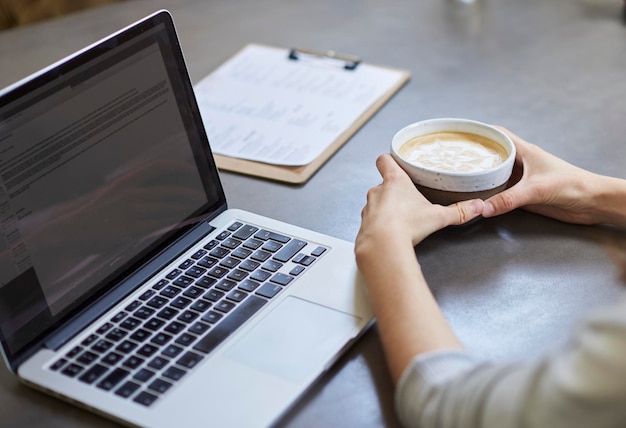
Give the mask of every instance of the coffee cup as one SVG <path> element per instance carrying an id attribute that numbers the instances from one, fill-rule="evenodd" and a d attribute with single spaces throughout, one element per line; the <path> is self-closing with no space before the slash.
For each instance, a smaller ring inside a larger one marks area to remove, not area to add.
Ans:
<path id="1" fill-rule="evenodd" d="M 505 189 L 512 172 L 516 154 L 515 145 L 507 135 L 493 126 L 473 120 L 450 118 L 441 118 L 421 121 L 407 126 L 396 133 L 391 142 L 391 155 L 406 172 L 423 195 L 431 202 L 444 205 L 475 198 L 485 199 L 496 194 Z"/>

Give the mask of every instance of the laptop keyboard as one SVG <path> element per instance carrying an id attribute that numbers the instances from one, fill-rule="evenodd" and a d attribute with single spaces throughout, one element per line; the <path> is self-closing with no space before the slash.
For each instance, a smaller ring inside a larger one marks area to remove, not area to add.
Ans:
<path id="1" fill-rule="evenodd" d="M 156 282 L 123 309 L 97 327 L 77 346 L 49 366 L 51 370 L 145 406 L 150 406 L 157 400 L 248 319 L 295 280 L 328 249 L 302 240 L 239 222 L 235 222 L 207 243 L 202 245 L 187 259 L 158 278 Z"/>

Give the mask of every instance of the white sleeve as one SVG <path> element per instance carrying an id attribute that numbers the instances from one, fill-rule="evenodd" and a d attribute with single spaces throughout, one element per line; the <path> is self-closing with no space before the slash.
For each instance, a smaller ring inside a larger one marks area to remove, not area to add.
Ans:
<path id="1" fill-rule="evenodd" d="M 495 364 L 478 361 L 468 353 L 461 351 L 434 352 L 417 356 L 405 370 L 398 384 L 396 392 L 396 407 L 401 422 L 407 427 L 427 427 L 500 428 L 524 427 L 581 428 L 626 427 L 626 300 L 619 305 L 589 318 L 579 331 L 571 345 L 535 363 L 519 364 Z"/>

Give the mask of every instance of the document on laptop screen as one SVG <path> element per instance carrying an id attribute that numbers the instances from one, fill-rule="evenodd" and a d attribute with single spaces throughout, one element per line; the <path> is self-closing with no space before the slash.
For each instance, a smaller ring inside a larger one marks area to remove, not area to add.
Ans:
<path id="1" fill-rule="evenodd" d="M 21 100 L 26 106 L 9 105 L 0 109 L 0 222 L 2 235 L 0 241 L 0 303 L 5 314 L 18 311 L 24 322 L 45 308 L 53 317 L 208 201 L 196 167 L 186 131 L 158 43 L 152 41 L 122 52 L 115 51 L 109 58 L 87 66 L 42 89 L 29 100 Z M 23 301 L 26 294 L 33 301 Z"/>

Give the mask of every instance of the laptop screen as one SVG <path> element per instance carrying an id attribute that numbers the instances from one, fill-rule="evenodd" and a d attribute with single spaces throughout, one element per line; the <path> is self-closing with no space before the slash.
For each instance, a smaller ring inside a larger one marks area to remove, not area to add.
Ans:
<path id="1" fill-rule="evenodd" d="M 105 292 L 115 278 L 131 270 L 190 225 L 205 218 L 206 213 L 224 206 L 225 199 L 200 121 L 188 76 L 169 15 L 162 12 L 4 91 L 0 98 L 0 326 L 4 351 L 9 358 L 81 306 Z"/>

